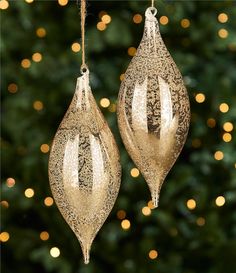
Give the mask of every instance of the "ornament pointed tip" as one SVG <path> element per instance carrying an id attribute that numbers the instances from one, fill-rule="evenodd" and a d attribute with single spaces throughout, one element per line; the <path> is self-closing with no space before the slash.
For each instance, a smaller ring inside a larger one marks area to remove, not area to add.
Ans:
<path id="1" fill-rule="evenodd" d="M 89 264 L 90 258 L 90 246 L 86 245 L 87 246 L 83 247 L 83 252 L 84 264 Z"/>
<path id="2" fill-rule="evenodd" d="M 89 257 L 84 257 L 84 264 L 89 264 Z"/>
<path id="3" fill-rule="evenodd" d="M 155 198 L 152 199 L 154 208 L 157 208 L 159 204 L 159 197 Z"/>
<path id="4" fill-rule="evenodd" d="M 152 200 L 154 208 L 157 208 L 159 204 L 159 192 L 158 191 L 154 191 L 152 194 Z"/>

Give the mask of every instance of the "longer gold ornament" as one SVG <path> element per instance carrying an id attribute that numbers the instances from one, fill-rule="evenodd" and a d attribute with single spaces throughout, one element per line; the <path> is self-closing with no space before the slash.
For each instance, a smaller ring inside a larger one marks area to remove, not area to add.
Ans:
<path id="1" fill-rule="evenodd" d="M 58 129 L 53 142 L 50 154 L 49 165 L 49 176 L 51 188 L 57 205 L 63 216 L 79 240 L 82 248 L 85 263 L 89 263 L 89 254 L 91 245 L 97 233 L 105 221 L 111 210 L 117 197 L 120 185 L 121 169 L 119 161 L 119 153 L 113 136 L 100 110 L 97 106 L 89 85 L 89 71 L 87 70 L 84 75 L 78 78 L 75 94 L 69 107 Z"/>
<path id="2" fill-rule="evenodd" d="M 178 157 L 186 140 L 190 121 L 190 109 L 188 95 L 180 73 L 165 45 L 160 34 L 158 22 L 156 18 L 156 9 L 150 6 L 145 13 L 146 18 L 143 37 L 138 49 L 127 70 L 120 89 L 118 104 L 118 123 L 121 135 L 126 148 L 131 157 L 143 175 L 150 189 L 154 206 L 157 207 L 158 203 L 160 190 L 166 176 Z"/>

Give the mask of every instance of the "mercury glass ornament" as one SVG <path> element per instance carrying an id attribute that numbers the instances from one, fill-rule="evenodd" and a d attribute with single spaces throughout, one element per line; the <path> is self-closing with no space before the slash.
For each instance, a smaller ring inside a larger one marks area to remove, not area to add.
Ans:
<path id="1" fill-rule="evenodd" d="M 52 192 L 56 203 L 61 213 L 77 237 L 81 245 L 85 263 L 89 262 L 90 247 L 97 233 L 103 224 L 110 212 L 116 200 L 120 185 L 121 172 L 121 168 L 119 160 L 119 153 L 113 136 L 101 112 L 96 103 L 91 91 L 89 84 L 89 71 L 87 70 L 82 76 L 77 79 L 77 84 L 75 94 L 69 107 L 55 135 L 51 149 L 49 161 L 49 176 Z"/>
<path id="2" fill-rule="evenodd" d="M 129 154 L 136 165 L 141 172 L 147 183 L 151 192 L 152 199 L 155 207 L 158 207 L 159 193 L 166 176 L 172 167 L 180 153 L 186 140 L 190 121 L 190 108 L 188 95 L 180 73 L 176 65 L 166 47 L 161 37 L 158 22 L 155 16 L 157 11 L 155 7 L 149 7 L 146 11 L 145 15 L 146 17 L 143 38 L 126 72 L 120 88 L 117 111 L 118 111 L 118 123 L 122 139 Z"/>

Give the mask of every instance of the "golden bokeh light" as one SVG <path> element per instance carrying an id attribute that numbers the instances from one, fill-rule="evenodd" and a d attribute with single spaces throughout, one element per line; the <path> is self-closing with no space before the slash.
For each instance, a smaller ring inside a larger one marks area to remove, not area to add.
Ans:
<path id="1" fill-rule="evenodd" d="M 204 226 L 206 221 L 205 222 L 205 218 L 201 217 L 200 217 L 198 218 L 197 218 L 196 222 L 198 226 Z"/>
<path id="2" fill-rule="evenodd" d="M 15 184 L 15 179 L 10 177 L 11 178 L 7 178 L 6 183 L 8 188 L 9 187 L 10 188 L 14 186 Z"/>
<path id="3" fill-rule="evenodd" d="M 222 139 L 223 137 L 223 141 L 226 142 L 230 142 L 232 139 L 232 135 L 229 133 L 224 133 Z"/>
<path id="4" fill-rule="evenodd" d="M 100 31 L 104 31 L 106 28 L 106 24 L 105 23 L 101 21 L 102 22 L 98 22 L 97 25 L 97 29 Z"/>
<path id="5" fill-rule="evenodd" d="M 10 83 L 8 86 L 8 91 L 11 93 L 16 93 L 18 90 L 18 86 L 14 83 Z"/>
<path id="6" fill-rule="evenodd" d="M 35 1 L 33 0 L 25 0 L 26 3 L 33 3 Z"/>
<path id="7" fill-rule="evenodd" d="M 111 103 L 109 107 L 108 106 L 108 111 L 113 113 L 116 112 L 117 107 L 115 103 Z"/>
<path id="8" fill-rule="evenodd" d="M 195 98 L 196 102 L 201 103 L 203 103 L 205 100 L 205 95 L 203 93 L 199 93 L 197 94 L 196 94 Z"/>
<path id="9" fill-rule="evenodd" d="M 152 200 L 150 200 L 147 205 L 150 209 L 154 209 L 155 207 Z"/>
<path id="10" fill-rule="evenodd" d="M 186 19 L 182 19 L 180 24 L 182 24 L 180 25 L 184 28 L 188 28 L 190 25 L 190 20 L 185 18 Z"/>
<path id="11" fill-rule="evenodd" d="M 231 132 L 233 129 L 233 124 L 230 122 L 225 122 L 223 125 L 223 129 L 227 132 Z"/>
<path id="12" fill-rule="evenodd" d="M 131 224 L 129 220 L 125 219 L 123 221 L 122 219 L 121 225 L 122 229 L 127 230 L 130 228 Z"/>
<path id="13" fill-rule="evenodd" d="M 216 151 L 214 155 L 215 160 L 219 160 L 218 161 L 223 159 L 224 157 L 224 155 L 222 151 Z"/>
<path id="14" fill-rule="evenodd" d="M 101 17 L 101 21 L 106 24 L 109 24 L 111 21 L 111 16 L 107 14 L 105 14 Z"/>
<path id="15" fill-rule="evenodd" d="M 1 206 L 5 208 L 9 208 L 9 204 L 6 200 L 2 200 L 1 202 Z"/>
<path id="16" fill-rule="evenodd" d="M 221 103 L 219 107 L 219 110 L 223 113 L 225 113 L 229 111 L 229 107 L 227 103 Z"/>
<path id="17" fill-rule="evenodd" d="M 218 16 L 218 21 L 221 23 L 226 23 L 228 20 L 228 15 L 224 13 L 220 13 Z"/>
<path id="18" fill-rule="evenodd" d="M 60 252 L 59 248 L 55 247 L 52 247 L 50 250 L 50 255 L 54 258 L 56 258 L 60 256 Z"/>
<path id="19" fill-rule="evenodd" d="M 160 22 L 160 24 L 164 25 L 168 24 L 169 20 L 167 16 L 161 16 L 159 20 Z"/>
<path id="20" fill-rule="evenodd" d="M 26 69 L 27 67 L 28 69 L 31 65 L 31 61 L 28 59 L 23 59 L 21 62 L 21 66 Z"/>
<path id="21" fill-rule="evenodd" d="M 77 42 L 76 42 L 72 44 L 71 47 L 72 51 L 75 52 L 79 52 L 81 48 L 80 44 Z"/>
<path id="22" fill-rule="evenodd" d="M 125 219 L 126 215 L 126 212 L 123 210 L 119 210 L 117 213 L 117 218 L 121 220 Z"/>
<path id="23" fill-rule="evenodd" d="M 43 103 L 41 101 L 37 100 L 38 101 L 34 101 L 33 106 L 34 109 L 38 111 L 42 110 L 43 108 Z"/>
<path id="24" fill-rule="evenodd" d="M 222 196 L 218 196 L 215 201 L 216 205 L 219 206 L 219 207 L 224 205 L 225 203 L 225 198 Z"/>
<path id="25" fill-rule="evenodd" d="M 42 59 L 42 54 L 37 52 L 32 55 L 32 60 L 35 62 L 40 62 Z"/>
<path id="26" fill-rule="evenodd" d="M 139 176 L 140 174 L 139 170 L 136 168 L 132 168 L 130 171 L 131 176 L 135 178 Z"/>
<path id="27" fill-rule="evenodd" d="M 107 98 L 102 98 L 100 101 L 100 103 L 101 107 L 106 108 L 110 106 L 110 100 Z"/>
<path id="28" fill-rule="evenodd" d="M 44 200 L 44 201 L 45 206 L 49 206 L 48 207 L 53 205 L 54 201 L 52 197 L 46 197 Z"/>
<path id="29" fill-rule="evenodd" d="M 158 252 L 155 250 L 150 250 L 148 255 L 150 259 L 156 259 L 158 256 Z"/>
<path id="30" fill-rule="evenodd" d="M 45 37 L 46 36 L 46 32 L 45 28 L 41 27 L 36 30 L 36 35 L 41 38 Z"/>
<path id="31" fill-rule="evenodd" d="M 140 14 L 135 14 L 133 17 L 133 22 L 136 24 L 140 24 L 142 21 L 142 15 Z"/>
<path id="32" fill-rule="evenodd" d="M 120 81 L 123 81 L 124 79 L 125 74 L 123 72 L 120 76 Z"/>
<path id="33" fill-rule="evenodd" d="M 0 9 L 4 10 L 8 8 L 9 6 L 9 2 L 5 0 L 0 0 Z"/>
<path id="34" fill-rule="evenodd" d="M 151 209 L 147 206 L 146 206 L 142 208 L 142 214 L 146 216 L 152 215 L 151 214 Z"/>
<path id="35" fill-rule="evenodd" d="M 128 50 L 128 55 L 130 56 L 134 56 L 136 53 L 136 48 L 134 47 L 129 47 Z"/>
<path id="36" fill-rule="evenodd" d="M 188 209 L 192 210 L 196 208 L 196 201 L 193 199 L 189 199 L 186 204 L 188 208 Z"/>
<path id="37" fill-rule="evenodd" d="M 58 0 L 58 4 L 61 6 L 64 6 L 68 4 L 68 0 Z"/>
<path id="38" fill-rule="evenodd" d="M 228 37 L 228 31 L 225 29 L 223 28 L 218 31 L 218 36 L 223 39 L 224 39 Z"/>
<path id="39" fill-rule="evenodd" d="M 31 188 L 27 188 L 24 193 L 27 198 L 32 198 L 34 195 L 34 190 Z"/>
<path id="40" fill-rule="evenodd" d="M 208 127 L 213 128 L 216 126 L 216 120 L 213 118 L 209 118 L 207 121 L 207 123 Z"/>
<path id="41" fill-rule="evenodd" d="M 48 153 L 50 149 L 49 145 L 47 144 L 42 144 L 40 147 L 41 152 L 44 153 Z"/>
<path id="42" fill-rule="evenodd" d="M 40 234 L 40 239 L 43 241 L 47 241 L 49 238 L 49 233 L 46 231 L 42 231 Z"/>
<path id="43" fill-rule="evenodd" d="M 10 236 L 8 232 L 4 231 L 0 233 L 0 241 L 3 242 L 7 242 L 9 240 Z"/>

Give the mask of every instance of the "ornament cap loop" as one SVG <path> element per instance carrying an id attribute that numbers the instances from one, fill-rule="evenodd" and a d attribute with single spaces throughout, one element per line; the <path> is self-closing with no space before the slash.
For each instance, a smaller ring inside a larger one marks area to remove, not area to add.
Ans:
<path id="1" fill-rule="evenodd" d="M 150 20 L 154 20 L 157 18 L 155 17 L 157 13 L 157 9 L 154 7 L 150 7 L 148 8 L 147 9 L 145 13 L 145 16 Z"/>
<path id="2" fill-rule="evenodd" d="M 86 64 L 82 64 L 80 70 L 81 74 L 84 75 L 84 74 L 89 72 L 88 66 Z"/>

